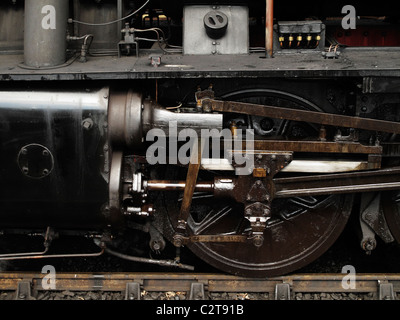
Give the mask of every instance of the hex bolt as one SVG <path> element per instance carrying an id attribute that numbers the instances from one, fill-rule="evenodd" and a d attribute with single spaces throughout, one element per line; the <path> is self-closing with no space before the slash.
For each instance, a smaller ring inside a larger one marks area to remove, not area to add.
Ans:
<path id="1" fill-rule="evenodd" d="M 183 238 L 181 236 L 177 235 L 175 235 L 173 239 L 173 243 L 175 247 L 179 247 L 178 248 L 183 246 Z"/>
<path id="2" fill-rule="evenodd" d="M 256 235 L 253 239 L 253 245 L 257 247 L 261 247 L 263 244 L 264 240 L 263 236 L 259 235 Z"/>
<path id="3" fill-rule="evenodd" d="M 161 250 L 160 249 L 161 247 L 159 243 L 157 242 L 159 241 L 153 241 L 152 245 L 152 249 L 155 251 Z"/>
<path id="4" fill-rule="evenodd" d="M 93 126 L 93 120 L 89 118 L 86 119 L 82 121 L 82 125 L 85 130 L 90 130 Z"/>
<path id="5" fill-rule="evenodd" d="M 373 219 L 373 215 L 371 213 L 367 213 L 365 216 L 365 220 L 368 221 L 372 221 Z"/>

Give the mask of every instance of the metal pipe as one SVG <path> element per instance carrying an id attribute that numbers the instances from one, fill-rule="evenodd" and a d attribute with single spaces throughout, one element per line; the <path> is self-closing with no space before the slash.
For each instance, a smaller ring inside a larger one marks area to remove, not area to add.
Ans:
<path id="1" fill-rule="evenodd" d="M 105 251 L 110 254 L 125 260 L 136 262 L 154 264 L 163 266 L 168 267 L 177 267 L 183 269 L 190 270 L 194 270 L 194 267 L 189 265 L 182 264 L 174 260 L 159 260 L 147 258 L 131 256 L 117 252 L 106 247 Z"/>
<path id="2" fill-rule="evenodd" d="M 266 26 L 265 32 L 266 40 L 266 56 L 272 58 L 273 54 L 273 4 L 273 0 L 266 0 L 266 20 L 265 18 Z"/>
<path id="3" fill-rule="evenodd" d="M 9 258 L 16 257 L 14 258 L 20 257 L 24 257 L 40 255 L 43 255 L 48 252 L 48 248 L 47 247 L 44 251 L 38 252 L 31 252 L 21 253 L 5 254 L 1 254 L 0 256 L 0 260 L 2 260 L 2 258 Z"/>
<path id="4" fill-rule="evenodd" d="M 117 39 L 119 39 L 121 38 L 122 20 L 121 20 L 123 16 L 123 1 L 121 0 L 117 0 L 117 20 L 118 18 L 117 27 Z"/>
<path id="5" fill-rule="evenodd" d="M 204 128 L 206 130 L 213 129 L 222 130 L 223 126 L 223 115 L 214 113 L 178 113 L 169 111 L 155 103 L 145 102 L 145 107 L 143 113 L 143 123 L 144 131 L 147 132 L 151 129 L 156 128 L 161 129 L 165 132 L 166 136 L 177 135 L 182 129 L 190 129 L 195 131 L 199 136 Z"/>
<path id="6" fill-rule="evenodd" d="M 223 115 L 214 113 L 181 113 L 169 111 L 151 100 L 144 100 L 141 93 L 134 92 L 131 89 L 127 92 L 113 92 L 110 96 L 108 120 L 110 141 L 114 147 L 125 148 L 132 148 L 141 146 L 145 138 L 151 129 L 161 129 L 166 137 L 176 137 L 184 129 L 190 129 L 189 134 L 195 133 L 200 136 L 203 129 L 209 130 L 212 129 L 222 130 L 223 124 Z M 149 137 L 154 134 L 159 136 L 160 130 L 149 134 Z"/>
<path id="7" fill-rule="evenodd" d="M 3 257 L 0 258 L 0 261 L 17 260 L 36 259 L 57 258 L 67 258 L 88 257 L 96 257 L 100 256 L 104 253 L 104 249 L 103 248 L 100 252 L 96 253 L 92 253 L 72 254 L 63 254 L 43 255 L 45 254 L 37 255 L 31 255 L 21 256 L 11 255 Z"/>
<path id="8" fill-rule="evenodd" d="M 234 190 L 237 185 L 237 179 L 220 177 L 213 180 L 215 181 L 201 182 L 197 182 L 194 188 L 194 192 L 199 192 L 212 193 L 215 197 L 224 198 L 232 198 Z M 184 191 L 186 187 L 187 183 L 186 181 L 172 181 L 154 180 L 150 180 L 145 182 L 145 186 L 146 190 L 151 191 Z"/>
<path id="9" fill-rule="evenodd" d="M 392 133 L 400 133 L 400 122 L 375 119 L 369 118 L 365 118 L 335 114 L 304 110 L 291 109 L 273 106 L 261 105 L 232 101 L 222 101 L 212 100 L 212 111 L 257 115 L 255 116 L 270 117 L 276 119 L 281 119 L 314 123 L 333 126 L 344 127 L 374 131 L 378 131 Z"/>
<path id="10" fill-rule="evenodd" d="M 32 112 L 39 110 L 52 111 L 52 112 L 64 110 L 75 110 L 85 112 L 91 112 L 100 111 L 106 113 L 108 105 L 109 88 L 105 87 L 104 88 L 87 92 L 83 90 L 79 91 L 69 90 L 71 91 L 0 91 L 0 110 L 10 110 L 13 112 L 21 111 Z"/>

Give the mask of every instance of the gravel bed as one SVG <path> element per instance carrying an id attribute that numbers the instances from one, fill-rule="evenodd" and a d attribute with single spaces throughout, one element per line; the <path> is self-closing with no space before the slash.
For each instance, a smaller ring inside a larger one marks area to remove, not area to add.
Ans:
<path id="1" fill-rule="evenodd" d="M 81 301 L 98 300 L 106 301 L 115 300 L 125 300 L 125 295 L 121 292 L 96 292 L 92 291 L 86 292 L 74 292 L 67 290 L 63 291 L 39 291 L 33 300 L 83 300 Z M 378 299 L 377 293 L 369 293 L 291 293 L 291 300 L 374 300 Z M 208 300 L 234 300 L 238 301 L 242 300 L 274 300 L 274 296 L 267 293 L 216 293 L 208 293 Z M 141 291 L 141 300 L 188 300 L 188 292 L 151 292 Z M 0 300 L 13 300 L 15 296 L 15 292 L 9 291 L 0 292 Z M 397 293 L 396 300 L 400 300 L 400 296 Z"/>
<path id="2" fill-rule="evenodd" d="M 400 272 L 400 247 L 395 243 L 385 244 L 378 238 L 378 246 L 369 256 L 360 248 L 358 239 L 350 222 L 343 233 L 333 246 L 317 260 L 295 273 L 341 273 L 343 265 L 353 265 L 357 273 L 387 273 Z M 25 260 L 9 262 L 0 262 L 0 271 L 8 272 L 19 271 L 41 272 L 43 266 L 49 264 L 54 266 L 57 272 L 91 272 L 95 273 L 108 272 L 182 272 L 182 270 L 171 268 L 165 268 L 126 261 L 106 254 L 97 258 L 92 258 L 29 260 Z M 124 292 L 77 292 L 65 291 L 59 292 L 41 291 L 35 296 L 37 300 L 124 300 L 125 296 Z M 376 293 L 365 293 L 361 294 L 347 293 L 292 293 L 291 300 L 378 300 Z M 213 300 L 273 300 L 274 296 L 267 293 L 208 293 L 208 299 Z M 188 300 L 188 292 L 142 292 L 141 300 Z M 123 244 L 127 248 L 124 252 L 131 255 L 138 255 L 161 259 L 171 259 L 174 255 L 174 248 L 170 246 L 160 256 L 150 255 L 143 250 L 143 246 L 132 247 L 132 239 L 128 239 Z M 188 249 L 182 251 L 182 263 L 189 264 L 196 266 L 194 272 L 199 273 L 221 272 L 209 266 L 193 255 Z M 67 239 L 63 243 L 61 239 L 57 243 L 58 252 L 77 252 L 90 250 L 95 251 L 92 244 L 86 248 L 78 241 Z M 15 292 L 0 292 L 0 300 L 14 300 Z M 133 231 L 132 238 L 137 235 Z"/>

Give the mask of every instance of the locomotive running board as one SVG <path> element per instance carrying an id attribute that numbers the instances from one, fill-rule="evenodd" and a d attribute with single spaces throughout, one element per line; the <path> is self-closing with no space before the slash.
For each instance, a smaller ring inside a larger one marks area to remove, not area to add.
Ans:
<path id="1" fill-rule="evenodd" d="M 350 116 L 303 110 L 285 108 L 273 106 L 255 104 L 231 101 L 222 101 L 207 99 L 202 101 L 211 103 L 211 110 L 217 112 L 224 112 L 244 114 L 267 117 L 271 118 L 288 120 L 315 123 L 318 124 L 359 129 L 400 134 L 400 123 L 396 122 Z"/>

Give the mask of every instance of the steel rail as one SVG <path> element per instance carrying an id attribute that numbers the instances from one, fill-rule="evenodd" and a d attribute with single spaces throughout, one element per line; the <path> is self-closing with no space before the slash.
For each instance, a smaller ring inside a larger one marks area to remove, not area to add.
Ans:
<path id="1" fill-rule="evenodd" d="M 273 295 L 276 291 L 277 285 L 286 284 L 292 293 L 376 293 L 378 297 L 383 285 L 391 285 L 393 294 L 392 298 L 396 298 L 396 292 L 400 292 L 400 274 L 354 274 L 354 286 L 345 286 L 349 273 L 335 274 L 297 274 L 264 279 L 253 279 L 221 274 L 167 273 L 59 273 L 55 274 L 55 289 L 43 289 L 42 280 L 47 274 L 24 272 L 18 272 L 12 273 L 0 272 L 0 291 L 16 291 L 20 282 L 29 280 L 32 290 L 41 291 L 45 290 L 60 291 L 105 291 L 109 292 L 116 291 L 125 291 L 129 283 L 137 283 L 142 291 L 151 292 L 177 292 L 190 291 L 193 283 L 203 284 L 208 292 L 249 293 L 269 293 Z"/>

